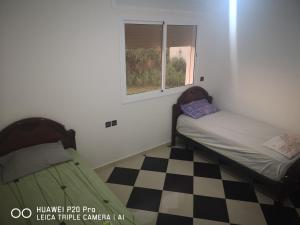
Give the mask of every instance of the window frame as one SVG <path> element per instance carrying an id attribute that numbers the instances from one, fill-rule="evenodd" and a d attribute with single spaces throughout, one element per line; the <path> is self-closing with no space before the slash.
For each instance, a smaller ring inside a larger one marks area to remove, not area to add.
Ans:
<path id="1" fill-rule="evenodd" d="M 199 66 L 198 57 L 198 29 L 199 25 L 194 22 L 186 21 L 188 22 L 176 21 L 160 20 L 156 20 L 126 19 L 121 18 L 121 22 L 120 49 L 121 73 L 121 84 L 122 102 L 125 104 L 155 98 L 166 96 L 178 93 L 183 91 L 187 89 L 196 84 L 196 75 L 198 72 L 198 64 Z M 126 69 L 126 57 L 125 34 L 125 24 L 155 24 L 163 26 L 162 49 L 161 87 L 159 90 L 155 90 L 128 95 L 127 92 L 127 85 L 126 78 L 127 80 Z M 169 88 L 167 89 L 165 88 L 167 59 L 166 60 L 167 42 L 167 25 L 177 25 L 196 26 L 195 49 L 194 65 L 193 78 L 193 84 L 189 84 L 184 86 Z"/>

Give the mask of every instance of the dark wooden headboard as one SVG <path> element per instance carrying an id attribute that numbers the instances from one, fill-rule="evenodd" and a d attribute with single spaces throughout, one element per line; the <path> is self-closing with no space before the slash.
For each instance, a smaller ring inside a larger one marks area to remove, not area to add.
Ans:
<path id="1" fill-rule="evenodd" d="M 74 130 L 66 130 L 64 125 L 52 120 L 44 118 L 29 118 L 17 121 L 11 124 L 5 128 L 0 132 L 0 156 L 4 155 L 11 152 L 22 148 L 40 144 L 55 142 L 59 141 L 63 142 L 64 148 L 71 148 L 76 149 L 75 132 Z"/>
<path id="2" fill-rule="evenodd" d="M 213 98 L 210 96 L 206 90 L 199 86 L 194 86 L 184 91 L 178 99 L 176 104 L 173 105 L 172 110 L 172 130 L 171 145 L 174 146 L 175 144 L 176 133 L 177 121 L 178 118 L 182 113 L 180 106 L 183 104 L 186 104 L 190 102 L 203 99 L 207 99 L 209 103 L 212 103 Z"/>

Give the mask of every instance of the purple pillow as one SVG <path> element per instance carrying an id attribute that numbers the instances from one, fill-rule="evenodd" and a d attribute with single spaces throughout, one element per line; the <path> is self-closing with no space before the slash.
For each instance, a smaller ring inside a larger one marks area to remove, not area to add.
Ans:
<path id="1" fill-rule="evenodd" d="M 203 116 L 214 113 L 218 111 L 219 111 L 217 107 L 212 104 L 211 104 L 205 99 L 200 99 L 202 100 L 193 101 L 187 104 L 181 105 L 181 109 L 185 115 L 189 116 L 195 119 L 197 119 Z"/>

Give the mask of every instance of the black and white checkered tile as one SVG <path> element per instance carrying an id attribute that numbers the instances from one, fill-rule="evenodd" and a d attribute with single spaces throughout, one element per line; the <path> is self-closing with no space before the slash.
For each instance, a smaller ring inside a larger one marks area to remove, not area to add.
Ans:
<path id="1" fill-rule="evenodd" d="M 160 147 L 143 155 L 139 155 L 120 162 L 110 167 L 101 168 L 96 171 L 112 190 L 135 216 L 137 224 L 146 225 L 193 225 L 223 225 L 227 224 L 246 225 L 300 225 L 300 195 L 291 196 L 285 203 L 283 207 L 279 210 L 273 206 L 273 200 L 261 192 L 243 177 L 232 171 L 227 166 L 219 164 L 218 161 L 205 155 L 198 150 L 188 150 L 177 148 Z"/>

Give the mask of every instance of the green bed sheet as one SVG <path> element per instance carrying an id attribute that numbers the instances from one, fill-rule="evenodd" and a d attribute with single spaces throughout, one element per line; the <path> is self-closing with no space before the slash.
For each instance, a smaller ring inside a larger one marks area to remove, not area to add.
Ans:
<path id="1" fill-rule="evenodd" d="M 129 213 L 125 207 L 100 179 L 96 174 L 80 157 L 76 151 L 68 149 L 73 158 L 73 160 L 46 169 L 8 184 L 0 185 L 0 225 L 33 225 L 40 224 L 44 225 L 65 224 L 83 225 L 94 224 L 100 225 L 117 224 L 128 225 L 135 224 L 133 216 Z M 30 216 L 30 210 L 32 214 L 28 219 L 22 218 Z M 13 208 L 13 216 L 19 218 L 13 218 L 11 214 Z"/>

